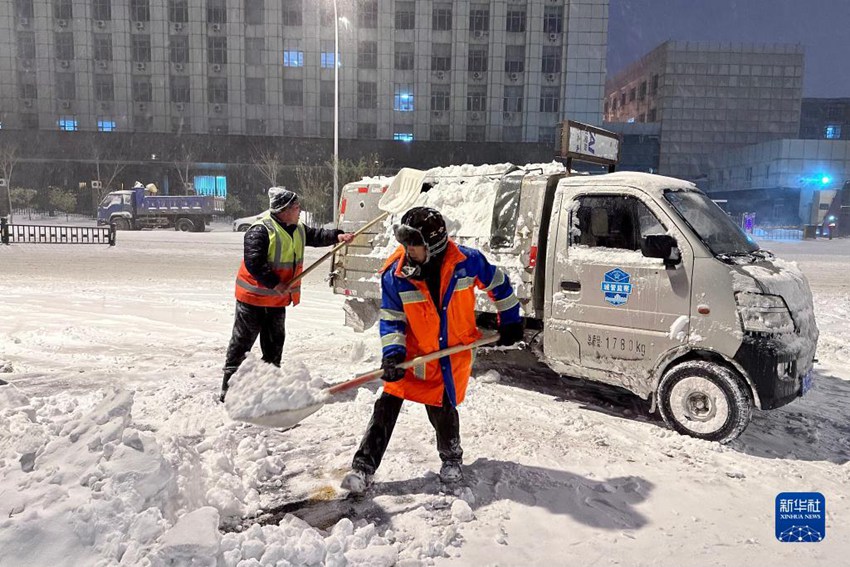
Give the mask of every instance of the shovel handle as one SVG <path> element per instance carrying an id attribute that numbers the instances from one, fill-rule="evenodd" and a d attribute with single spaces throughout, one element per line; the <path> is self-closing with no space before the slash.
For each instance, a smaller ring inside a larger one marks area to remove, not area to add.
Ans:
<path id="1" fill-rule="evenodd" d="M 290 287 L 314 270 L 321 264 L 342 248 L 350 244 L 347 242 L 340 242 L 315 262 L 300 273 L 287 282 Z M 353 238 L 363 233 L 377 223 L 385 219 L 390 213 L 385 212 L 356 231 L 353 235 Z"/>
<path id="2" fill-rule="evenodd" d="M 400 363 L 397 367 L 405 369 L 432 361 L 450 355 L 495 343 L 499 340 L 499 334 L 494 334 L 482 338 L 468 345 L 459 345 L 425 355 Z M 328 394 L 332 395 L 358 387 L 382 376 L 384 372 L 381 368 L 374 371 L 361 375 L 342 383 L 332 386 L 327 389 Z"/>

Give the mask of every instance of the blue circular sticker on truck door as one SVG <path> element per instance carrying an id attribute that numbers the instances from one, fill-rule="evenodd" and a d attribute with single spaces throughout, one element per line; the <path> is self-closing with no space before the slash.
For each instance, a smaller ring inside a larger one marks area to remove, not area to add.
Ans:
<path id="1" fill-rule="evenodd" d="M 604 293 L 606 301 L 615 306 L 620 306 L 626 304 L 632 291 L 632 285 L 630 282 L 630 275 L 619 267 L 604 274 L 604 276 L 601 288 Z"/>

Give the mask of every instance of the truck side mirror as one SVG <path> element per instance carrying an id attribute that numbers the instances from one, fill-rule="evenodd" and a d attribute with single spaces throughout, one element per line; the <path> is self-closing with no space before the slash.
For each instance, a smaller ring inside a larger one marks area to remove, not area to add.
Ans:
<path id="1" fill-rule="evenodd" d="M 677 265 L 681 262 L 681 256 L 677 248 L 677 242 L 675 238 L 667 234 L 661 234 L 657 235 L 649 235 L 644 238 L 641 243 L 641 251 L 644 256 L 650 258 L 658 258 L 663 259 L 666 267 L 673 267 Z"/>

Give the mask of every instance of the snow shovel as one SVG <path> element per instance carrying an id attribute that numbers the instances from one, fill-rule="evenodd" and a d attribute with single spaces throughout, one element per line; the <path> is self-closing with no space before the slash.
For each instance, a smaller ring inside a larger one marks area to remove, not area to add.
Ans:
<path id="1" fill-rule="evenodd" d="M 378 206 L 384 212 L 379 216 L 369 222 L 354 233 L 354 237 L 358 236 L 376 224 L 382 221 L 391 214 L 400 214 L 415 204 L 417 199 L 420 194 L 425 172 L 410 168 L 402 168 L 394 178 L 387 190 L 381 197 Z M 349 243 L 343 242 L 336 245 L 319 259 L 288 282 L 290 287 L 314 270 L 321 264 Z"/>
<path id="2" fill-rule="evenodd" d="M 318 402 L 301 408 L 295 408 L 243 420 L 255 424 L 270 427 L 286 429 L 290 428 L 317 411 L 335 395 L 358 387 L 381 377 L 384 372 L 381 368 L 333 386 L 326 388 L 317 396 Z M 399 364 L 398 367 L 405 369 L 432 361 L 443 357 L 495 343 L 499 340 L 499 334 L 494 334 L 482 338 L 468 345 L 459 345 L 421 356 Z"/>

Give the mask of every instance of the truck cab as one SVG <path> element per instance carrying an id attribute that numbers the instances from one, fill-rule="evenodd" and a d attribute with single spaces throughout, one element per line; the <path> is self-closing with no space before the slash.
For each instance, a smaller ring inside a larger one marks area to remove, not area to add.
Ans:
<path id="1" fill-rule="evenodd" d="M 97 212 L 97 221 L 98 225 L 114 224 L 120 224 L 120 229 L 126 230 L 130 228 L 130 222 L 133 217 L 133 211 L 134 207 L 133 202 L 134 196 L 132 191 L 125 190 L 108 193 L 103 199 L 99 205 Z"/>

